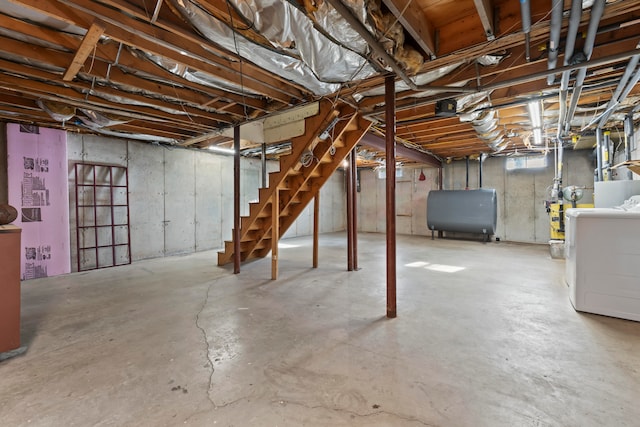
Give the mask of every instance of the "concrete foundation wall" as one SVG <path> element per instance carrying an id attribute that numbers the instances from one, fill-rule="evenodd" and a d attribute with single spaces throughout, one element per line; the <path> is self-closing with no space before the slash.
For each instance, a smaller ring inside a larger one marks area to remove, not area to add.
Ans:
<path id="1" fill-rule="evenodd" d="M 547 243 L 550 237 L 549 217 L 543 202 L 548 199 L 554 176 L 553 154 L 549 154 L 547 167 L 542 169 L 521 169 L 506 171 L 506 164 L 508 157 L 498 157 L 485 159 L 483 166 L 483 188 L 493 188 L 497 190 L 498 200 L 498 215 L 496 237 L 509 241 L 535 243 Z M 593 161 L 589 150 L 566 150 L 564 154 L 563 179 L 563 186 L 574 185 L 584 187 L 584 197 L 579 203 L 593 203 Z M 446 190 L 459 190 L 465 188 L 466 174 L 466 161 L 457 161 L 445 166 L 443 185 Z M 470 161 L 469 188 L 473 189 L 478 188 L 478 171 L 479 161 Z"/>
<path id="2" fill-rule="evenodd" d="M 426 199 L 430 190 L 437 189 L 438 169 L 432 168 L 403 168 L 403 176 L 396 179 L 396 229 L 398 234 L 430 235 L 426 222 Z M 386 229 L 386 179 L 380 178 L 377 172 L 372 170 L 360 170 L 360 190 L 357 194 L 358 210 L 358 230 L 365 232 L 372 232 L 383 233 Z M 419 178 L 422 171 L 425 177 L 422 182 Z"/>
<path id="3" fill-rule="evenodd" d="M 497 190 L 498 200 L 498 215 L 496 237 L 510 241 L 536 243 L 547 243 L 550 237 L 549 217 L 543 203 L 547 199 L 554 175 L 553 157 L 548 157 L 548 165 L 545 169 L 506 170 L 506 156 L 486 159 L 483 165 L 483 188 L 493 188 Z M 431 235 L 426 225 L 426 201 L 429 190 L 437 190 L 438 169 L 424 167 L 425 181 L 419 181 L 420 169 L 415 169 L 396 181 L 396 226 L 398 234 Z M 359 230 L 366 232 L 384 232 L 386 228 L 385 180 L 377 178 L 377 172 L 364 169 L 361 173 L 361 191 L 358 195 L 359 209 Z M 589 150 L 565 152 L 563 186 L 574 185 L 585 187 L 585 195 L 580 203 L 593 203 L 593 165 Z M 466 161 L 455 161 L 444 166 L 443 185 L 445 190 L 464 190 L 466 186 Z M 478 189 L 478 177 L 479 161 L 470 161 L 469 174 L 469 189 Z"/>
<path id="4" fill-rule="evenodd" d="M 221 248 L 225 239 L 230 241 L 233 224 L 233 158 L 204 151 L 158 147 L 145 142 L 129 141 L 90 135 L 69 134 L 68 142 L 71 250 L 72 265 L 76 268 L 77 260 L 74 163 L 81 162 L 116 165 L 128 167 L 129 179 L 129 203 L 131 246 L 131 260 L 137 260 Z M 339 231 L 345 229 L 344 181 L 340 172 L 334 175 L 321 191 L 321 232 Z M 257 200 L 259 187 L 261 183 L 261 164 L 259 160 L 241 158 L 241 212 L 243 216 L 249 212 L 249 202 Z M 311 234 L 312 208 L 308 208 L 288 231 L 285 237 L 294 237 Z M 267 171 L 278 170 L 277 162 L 268 162 Z"/>

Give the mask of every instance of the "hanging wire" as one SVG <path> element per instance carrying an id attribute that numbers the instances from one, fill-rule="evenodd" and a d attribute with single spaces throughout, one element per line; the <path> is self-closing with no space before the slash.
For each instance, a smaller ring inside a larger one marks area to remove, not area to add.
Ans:
<path id="1" fill-rule="evenodd" d="M 249 117 L 247 109 L 245 92 L 244 85 L 243 59 L 240 53 L 239 47 L 237 42 L 236 29 L 232 12 L 231 7 L 230 0 L 226 0 L 227 9 L 229 13 L 234 45 L 239 61 L 240 86 L 243 105 L 243 111 L 245 120 L 249 120 Z M 251 28 L 254 24 L 252 23 L 247 29 Z"/>

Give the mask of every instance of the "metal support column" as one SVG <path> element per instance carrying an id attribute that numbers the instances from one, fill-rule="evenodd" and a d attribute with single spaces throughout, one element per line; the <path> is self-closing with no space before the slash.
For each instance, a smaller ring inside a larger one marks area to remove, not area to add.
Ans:
<path id="1" fill-rule="evenodd" d="M 352 175 L 350 169 L 350 162 L 348 161 L 345 167 L 346 202 L 347 226 L 347 271 L 353 271 L 353 196 Z"/>
<path id="2" fill-rule="evenodd" d="M 273 194 L 272 199 L 272 230 L 271 240 L 272 246 L 271 250 L 272 256 L 272 280 L 276 280 L 278 276 L 278 243 L 280 231 L 279 222 L 279 211 L 280 205 L 279 194 L 279 190 L 280 189 L 276 188 Z"/>
<path id="3" fill-rule="evenodd" d="M 478 188 L 482 188 L 483 184 L 483 155 L 481 154 L 479 158 L 478 180 Z"/>
<path id="4" fill-rule="evenodd" d="M 352 206 L 352 239 L 353 261 L 353 269 L 357 271 L 358 269 L 358 254 L 357 231 L 357 163 L 356 148 L 354 147 L 350 155 L 350 168 L 352 187 L 352 197 L 353 201 Z"/>
<path id="5" fill-rule="evenodd" d="M 234 227 L 233 231 L 234 253 L 234 274 L 240 273 L 241 256 L 240 241 L 241 230 L 240 229 L 241 224 L 240 217 L 240 167 L 240 126 L 235 126 L 234 129 Z"/>
<path id="6" fill-rule="evenodd" d="M 262 188 L 267 188 L 267 173 L 266 152 L 266 143 L 262 143 L 261 150 L 261 164 L 262 184 Z"/>
<path id="7" fill-rule="evenodd" d="M 387 318 L 394 318 L 397 316 L 396 299 L 396 212 L 395 203 L 396 191 L 395 180 L 396 168 L 395 137 L 396 126 L 395 121 L 395 80 L 393 76 L 387 76 L 385 79 L 385 98 L 386 148 L 386 228 L 387 254 Z"/>
<path id="8" fill-rule="evenodd" d="M 319 241 L 319 218 L 320 196 L 320 191 L 318 191 L 314 198 L 313 233 L 313 257 L 312 264 L 313 268 L 318 268 L 318 263 Z"/>

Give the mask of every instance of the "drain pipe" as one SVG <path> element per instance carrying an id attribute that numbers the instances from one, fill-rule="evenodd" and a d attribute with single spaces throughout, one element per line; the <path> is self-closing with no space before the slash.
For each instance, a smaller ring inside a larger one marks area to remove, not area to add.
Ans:
<path id="1" fill-rule="evenodd" d="M 552 5 L 550 28 L 550 36 L 548 58 L 548 70 L 556 69 L 562 26 L 562 17 L 564 2 L 564 0 L 553 0 Z M 549 75 L 547 78 L 547 84 L 552 85 L 555 80 L 555 75 Z"/>
<path id="2" fill-rule="evenodd" d="M 591 57 L 599 24 L 605 7 L 605 0 L 596 0 L 591 8 L 590 19 L 583 49 L 583 53 L 584 57 L 580 61 L 588 61 Z M 582 90 L 587 71 L 587 67 L 579 67 L 576 77 L 570 105 L 566 118 L 565 127 L 565 131 L 568 131 L 576 109 Z"/>
<path id="3" fill-rule="evenodd" d="M 530 62 L 530 42 L 531 20 L 531 13 L 530 4 L 529 0 L 520 0 L 521 10 L 522 25 L 522 29 L 525 35 L 525 58 L 527 62 Z"/>

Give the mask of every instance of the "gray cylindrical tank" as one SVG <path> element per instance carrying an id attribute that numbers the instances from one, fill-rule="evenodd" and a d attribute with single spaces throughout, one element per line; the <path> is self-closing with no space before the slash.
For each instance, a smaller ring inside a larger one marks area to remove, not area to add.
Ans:
<path id="1" fill-rule="evenodd" d="M 495 235 L 497 219 L 497 197 L 495 189 L 480 189 L 476 190 L 444 190 L 430 191 L 427 200 L 427 225 L 430 230 L 475 233 L 490 235 Z"/>

